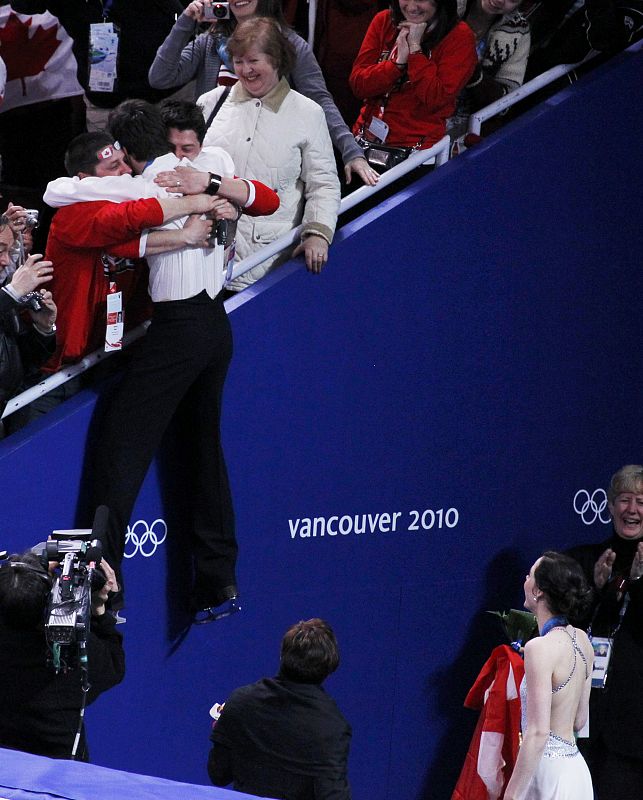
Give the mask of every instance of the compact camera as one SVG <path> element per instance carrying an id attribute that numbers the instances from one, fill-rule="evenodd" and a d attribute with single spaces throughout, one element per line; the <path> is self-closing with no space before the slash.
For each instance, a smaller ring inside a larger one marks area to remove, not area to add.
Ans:
<path id="1" fill-rule="evenodd" d="M 31 291 L 19 299 L 22 305 L 27 307 L 36 312 L 41 311 L 44 307 L 41 293 L 37 291 Z"/>
<path id="2" fill-rule="evenodd" d="M 39 223 L 39 211 L 36 209 L 25 209 L 25 220 L 24 220 L 26 229 L 31 230 L 35 229 Z"/>
<path id="3" fill-rule="evenodd" d="M 204 4 L 203 15 L 203 19 L 206 21 L 213 21 L 229 19 L 231 15 L 230 11 L 229 2 L 208 2 Z"/>

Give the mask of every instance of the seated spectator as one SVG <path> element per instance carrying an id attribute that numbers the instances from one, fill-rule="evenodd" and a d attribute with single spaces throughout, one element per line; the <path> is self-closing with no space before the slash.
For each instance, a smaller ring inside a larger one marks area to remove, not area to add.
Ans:
<path id="1" fill-rule="evenodd" d="M 286 633 L 282 641 L 279 673 L 275 679 L 267 678 L 235 690 L 224 705 L 211 735 L 212 747 L 208 761 L 208 773 L 214 785 L 223 786 L 232 783 L 236 791 L 286 800 L 314 800 L 318 798 L 350 800 L 347 767 L 351 729 L 332 699 L 320 686 L 339 666 L 339 652 L 333 631 L 326 621 L 316 618 L 294 624 Z"/>
<path id="2" fill-rule="evenodd" d="M 609 54 L 622 49 L 640 37 L 643 23 L 643 3 L 639 0 L 585 0 L 579 3 L 572 0 L 545 0 L 532 4 L 527 15 L 532 29 L 532 50 L 527 71 L 527 78 L 531 79 L 557 65 L 579 63 L 592 54 L 602 53 Z"/>
<path id="3" fill-rule="evenodd" d="M 48 663 L 50 654 L 45 632 L 44 619 L 52 584 L 52 577 L 34 553 L 28 551 L 20 555 L 14 555 L 0 565 L 0 673 L 2 677 L 3 705 L 0 721 L 0 746 L 55 758 L 71 758 L 80 719 L 80 712 L 85 703 L 79 667 L 56 672 Z M 102 693 L 120 682 L 124 678 L 125 666 L 121 635 L 115 631 L 115 618 L 104 610 L 108 594 L 117 587 L 113 571 L 103 560 L 100 565 L 107 579 L 103 587 L 92 592 L 91 628 L 87 645 L 87 661 L 90 687 L 85 700 L 90 704 Z M 79 760 L 88 761 L 85 731 L 81 728 L 77 754 Z"/>
<path id="4" fill-rule="evenodd" d="M 350 184 L 352 173 L 358 175 L 365 184 L 372 185 L 377 181 L 377 174 L 368 166 L 326 87 L 322 72 L 308 44 L 287 25 L 282 13 L 280 0 L 231 0 L 230 5 L 231 19 L 213 22 L 205 32 L 199 34 L 190 42 L 200 23 L 204 22 L 204 0 L 194 0 L 179 17 L 166 40 L 160 48 L 149 72 L 149 80 L 152 87 L 163 89 L 183 86 L 192 79 L 196 79 L 196 97 L 216 88 L 220 71 L 224 65 L 230 71 L 225 81 L 235 80 L 227 42 L 238 23 L 258 16 L 275 19 L 295 51 L 290 78 L 295 89 L 316 102 L 323 108 L 332 140 L 340 153 L 345 166 L 346 181 Z"/>
<path id="5" fill-rule="evenodd" d="M 380 159 L 382 150 L 376 148 L 381 145 L 399 150 L 385 166 L 391 166 L 409 154 L 408 148 L 427 149 L 441 139 L 445 132 L 447 118 L 453 114 L 457 97 L 474 70 L 476 62 L 473 34 L 468 26 L 458 21 L 455 0 L 393 0 L 390 10 L 378 13 L 369 27 L 352 70 L 350 81 L 354 93 L 365 100 L 353 131 L 369 157 Z"/>
<path id="6" fill-rule="evenodd" d="M 2 284 L 0 291 L 0 415 L 4 409 L 6 402 L 23 387 L 27 376 L 37 371 L 37 367 L 51 355 L 56 345 L 55 326 L 57 310 L 50 291 L 42 286 L 52 279 L 53 268 L 51 261 L 41 261 L 43 255 L 37 254 L 30 256 L 16 268 L 12 261 L 16 240 L 14 232 L 6 216 L 2 215 L 0 219 L 0 280 Z M 28 321 L 22 316 L 25 310 Z"/>
<path id="7" fill-rule="evenodd" d="M 292 46 L 275 20 L 254 18 L 239 24 L 227 42 L 239 80 L 221 106 L 206 135 L 204 145 L 218 145 L 231 154 L 239 171 L 248 176 L 279 187 L 281 206 L 270 218 L 240 219 L 237 228 L 237 259 L 244 258 L 303 222 L 302 241 L 293 252 L 274 257 L 233 281 L 227 288 L 238 291 L 250 285 L 287 258 L 303 252 L 308 270 L 318 274 L 328 259 L 328 248 L 333 238 L 339 207 L 339 183 L 330 139 L 323 111 L 316 103 L 291 89 L 285 77 L 294 57 Z M 226 89 L 221 87 L 199 98 L 206 118 Z M 187 170 L 177 170 L 183 182 Z M 173 185 L 171 175 L 167 185 Z"/>
<path id="8" fill-rule="evenodd" d="M 605 686 L 596 686 L 591 690 L 589 737 L 583 750 L 591 771 L 597 800 L 639 800 L 643 782 L 643 673 L 643 510 L 643 465 L 626 465 L 612 476 L 607 493 L 608 505 L 613 527 L 611 535 L 605 541 L 578 546 L 568 552 L 582 567 L 586 577 L 596 590 L 594 604 L 584 626 L 590 625 L 595 647 L 603 645 L 610 656 L 604 665 Z"/>

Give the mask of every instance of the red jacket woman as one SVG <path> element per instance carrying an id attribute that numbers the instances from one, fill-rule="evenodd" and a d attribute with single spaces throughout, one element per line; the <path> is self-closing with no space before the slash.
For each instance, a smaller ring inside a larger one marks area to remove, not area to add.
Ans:
<path id="1" fill-rule="evenodd" d="M 393 0 L 390 10 L 377 13 L 368 29 L 350 76 L 350 84 L 354 93 L 365 100 L 358 119 L 353 127 L 353 133 L 369 141 L 396 147 L 417 147 L 424 149 L 433 145 L 445 134 L 445 120 L 453 114 L 457 97 L 474 71 L 477 61 L 474 36 L 470 28 L 458 20 L 455 0 Z"/>

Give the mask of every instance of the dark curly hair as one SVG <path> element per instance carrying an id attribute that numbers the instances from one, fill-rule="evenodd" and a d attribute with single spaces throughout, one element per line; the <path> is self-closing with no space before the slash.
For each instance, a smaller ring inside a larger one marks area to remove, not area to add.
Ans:
<path id="1" fill-rule="evenodd" d="M 554 551 L 546 551 L 542 556 L 540 561 L 534 572 L 534 578 L 537 586 L 546 596 L 549 608 L 555 615 L 565 615 L 572 624 L 576 624 L 586 616 L 591 606 L 593 595 L 593 590 L 588 583 L 581 567 L 576 560 L 564 554 Z"/>
<path id="2" fill-rule="evenodd" d="M 457 10 L 457 0 L 435 0 L 436 6 L 436 13 L 433 20 L 434 24 L 425 33 L 421 43 L 422 51 L 426 54 L 433 48 L 456 26 L 459 21 Z M 405 18 L 401 11 L 399 0 L 392 0 L 390 4 L 390 13 L 393 24 L 396 28 Z"/>

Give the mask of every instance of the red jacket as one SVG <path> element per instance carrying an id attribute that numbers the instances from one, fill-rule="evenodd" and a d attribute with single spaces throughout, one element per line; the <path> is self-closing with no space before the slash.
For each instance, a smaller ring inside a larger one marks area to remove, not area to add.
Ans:
<path id="1" fill-rule="evenodd" d="M 502 645 L 493 650 L 466 698 L 464 704 L 467 708 L 480 709 L 480 716 L 460 775 L 451 800 L 497 800 L 502 796 L 517 759 L 519 744 L 521 703 L 519 689 L 524 673 L 524 663 L 522 657 L 507 645 Z"/>
<path id="2" fill-rule="evenodd" d="M 474 34 L 467 24 L 460 22 L 437 44 L 428 58 L 423 53 L 411 54 L 408 60 L 408 80 L 396 88 L 402 73 L 388 57 L 395 45 L 398 32 L 392 23 L 389 11 L 383 11 L 376 15 L 368 29 L 350 76 L 350 85 L 355 95 L 366 100 L 352 132 L 357 135 L 363 127 L 367 128 L 373 116 L 380 116 L 380 107 L 385 103 L 383 118 L 390 128 L 385 144 L 396 146 L 414 146 L 421 142 L 421 150 L 432 146 L 445 134 L 447 118 L 454 114 L 456 99 L 477 66 Z M 383 99 L 390 92 L 388 100 Z"/>
<path id="3" fill-rule="evenodd" d="M 119 290 L 123 291 L 123 304 L 128 328 L 137 324 L 150 315 L 151 307 L 147 292 L 148 278 L 147 266 L 144 260 L 138 260 L 140 232 L 144 229 L 162 225 L 163 214 L 160 204 L 154 199 L 117 203 L 102 201 L 79 203 L 59 209 L 53 217 L 46 248 L 46 258 L 53 262 L 54 272 L 51 289 L 58 308 L 57 325 L 57 347 L 53 357 L 49 360 L 43 369 L 50 372 L 56 371 L 65 363 L 77 361 L 103 344 L 105 339 L 106 316 L 105 311 L 109 279 L 105 276 L 102 258 L 104 252 L 123 258 L 137 259 L 133 268 L 116 274 L 115 279 Z"/>

